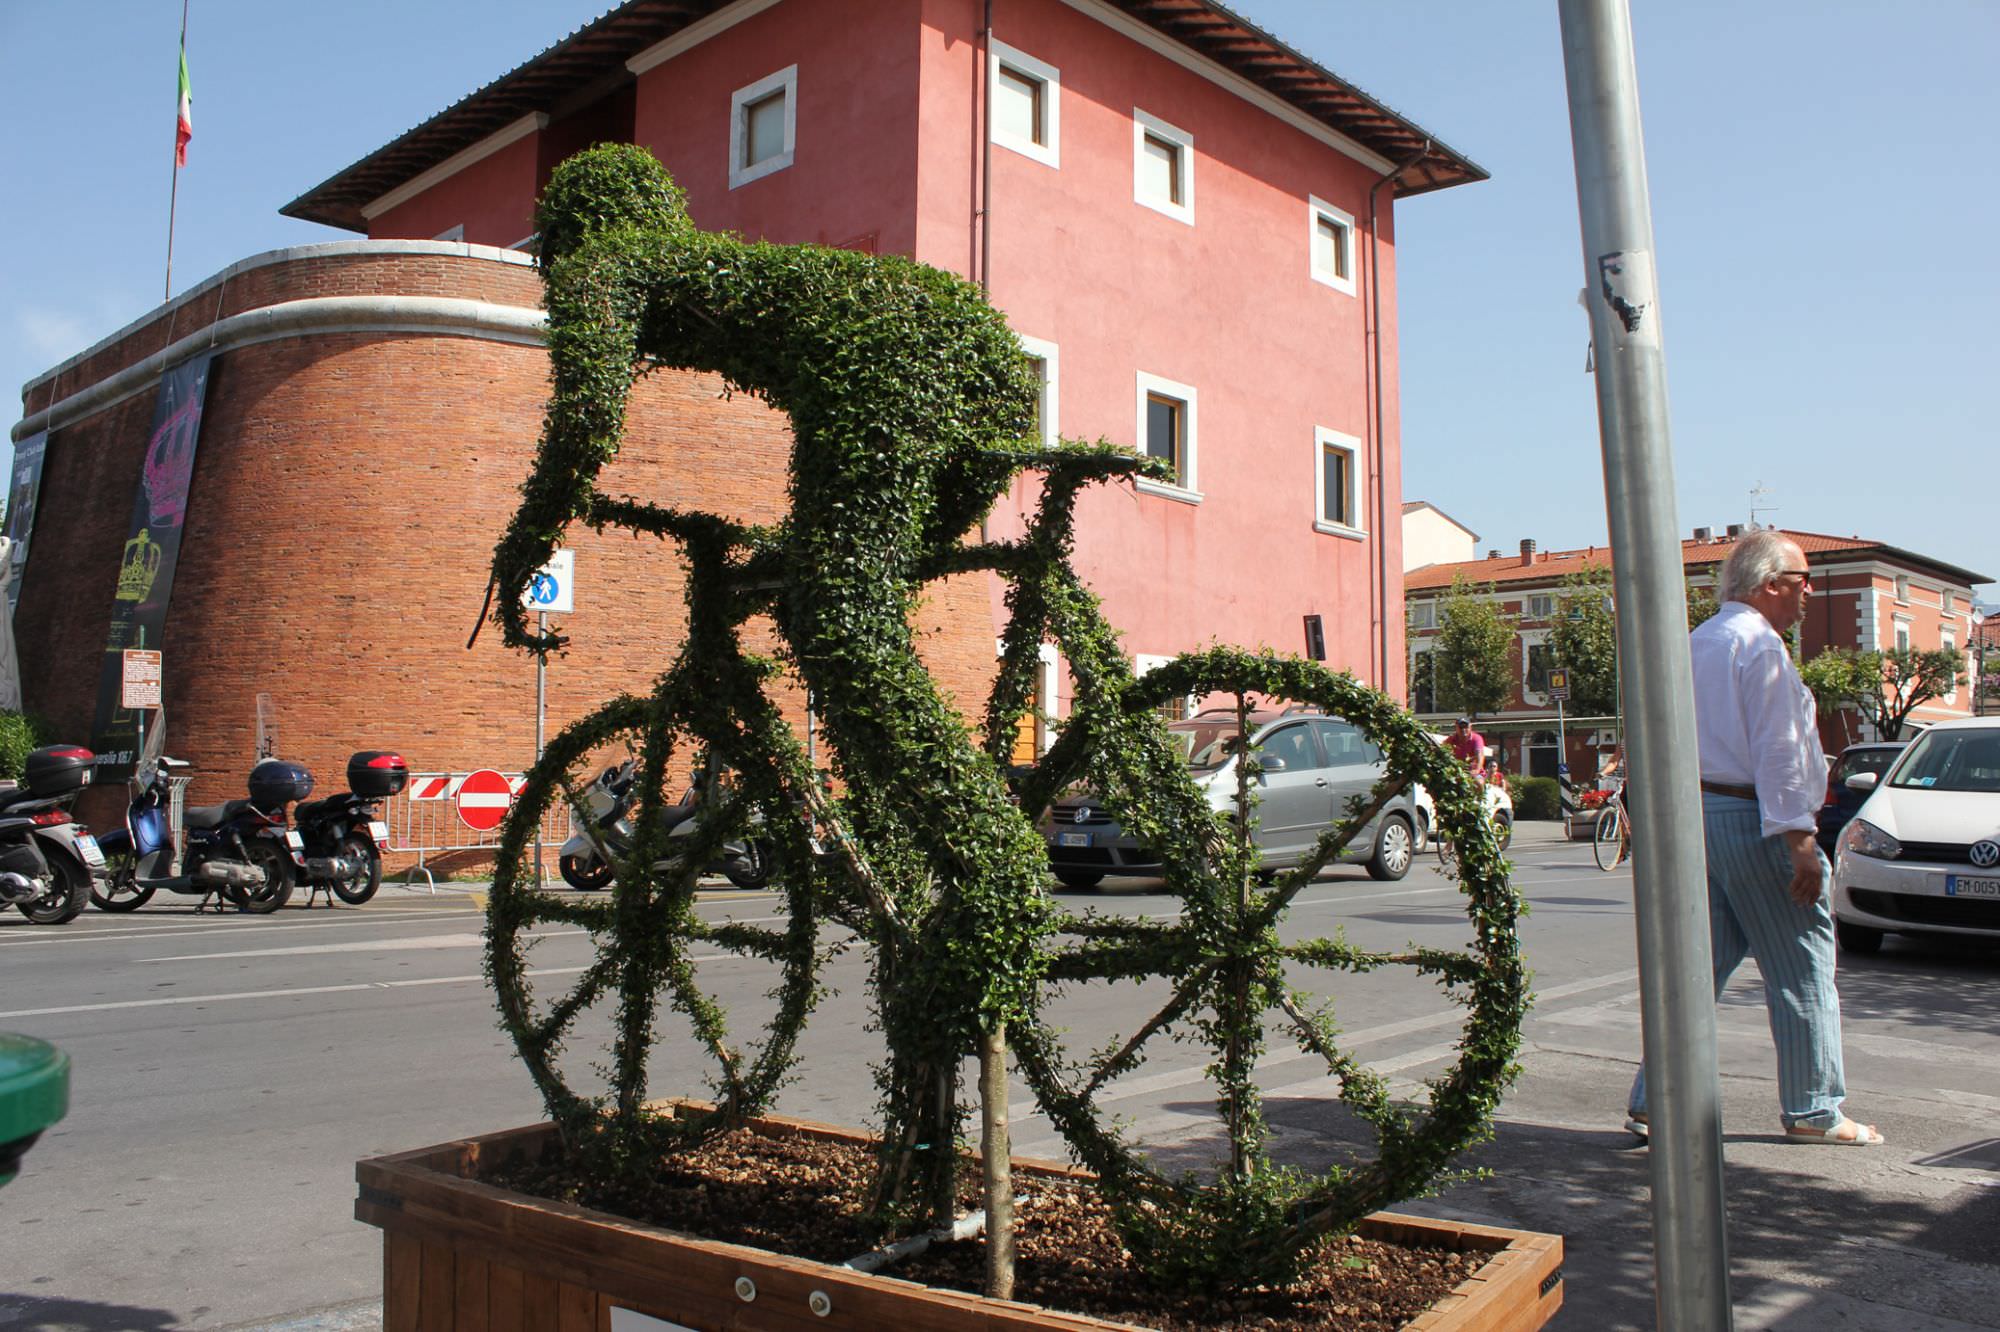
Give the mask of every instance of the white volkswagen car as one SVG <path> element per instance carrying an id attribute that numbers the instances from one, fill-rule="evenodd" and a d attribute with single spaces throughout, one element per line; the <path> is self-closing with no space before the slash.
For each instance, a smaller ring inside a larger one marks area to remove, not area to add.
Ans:
<path id="1" fill-rule="evenodd" d="M 1874 953 L 1887 932 L 1954 934 L 2000 940 L 2000 718 L 1975 718 L 1937 723 L 1916 739 L 1882 778 L 1863 771 L 1845 779 L 1850 789 L 1873 791 L 1839 837 L 1835 874 L 1835 908 L 1839 946 L 1855 953 Z"/>

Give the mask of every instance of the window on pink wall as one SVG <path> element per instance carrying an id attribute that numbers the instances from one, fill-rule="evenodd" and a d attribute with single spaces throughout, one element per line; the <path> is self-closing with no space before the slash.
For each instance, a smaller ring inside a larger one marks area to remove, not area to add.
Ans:
<path id="1" fill-rule="evenodd" d="M 1140 372 L 1137 376 L 1136 444 L 1140 454 L 1165 462 L 1173 473 L 1170 481 L 1141 477 L 1134 482 L 1139 490 L 1193 503 L 1202 500 L 1197 488 L 1199 449 L 1197 397 L 1194 387 Z"/>
<path id="2" fill-rule="evenodd" d="M 991 142 L 1052 167 L 1060 167 L 1060 70 L 996 39 L 991 43 L 989 97 Z"/>
<path id="3" fill-rule="evenodd" d="M 1317 197 L 1309 197 L 1309 225 L 1310 272 L 1313 280 L 1341 291 L 1350 296 L 1355 294 L 1355 224 L 1352 215 Z"/>
<path id="4" fill-rule="evenodd" d="M 1194 182 L 1193 135 L 1140 109 L 1134 107 L 1134 201 L 1191 225 L 1194 221 L 1195 186 Z"/>
<path id="5" fill-rule="evenodd" d="M 731 101 L 730 161 L 729 182 L 733 189 L 790 166 L 794 160 L 796 136 L 797 66 L 791 65 L 735 91 Z"/>
<path id="6" fill-rule="evenodd" d="M 1315 526 L 1320 532 L 1351 537 L 1363 536 L 1365 528 L 1357 485 L 1357 464 L 1360 442 L 1356 437 L 1321 427 L 1314 431 L 1316 495 Z"/>

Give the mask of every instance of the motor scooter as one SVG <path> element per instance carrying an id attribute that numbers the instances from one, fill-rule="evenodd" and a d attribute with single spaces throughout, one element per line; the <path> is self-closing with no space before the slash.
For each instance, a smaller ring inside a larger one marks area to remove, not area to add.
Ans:
<path id="1" fill-rule="evenodd" d="M 638 761 L 629 759 L 604 769 L 572 804 L 573 835 L 560 848 L 558 868 L 568 886 L 585 892 L 603 889 L 613 881 L 616 862 L 629 854 L 637 836 L 631 819 Z M 766 886 L 773 868 L 772 848 L 765 838 L 754 836 L 726 842 L 706 870 L 724 875 L 735 887 L 752 890 Z M 675 805 L 661 807 L 659 817 L 672 843 L 692 836 L 699 827 L 705 792 L 712 781 L 704 768 Z M 669 868 L 671 859 L 656 863 L 656 870 Z"/>
<path id="2" fill-rule="evenodd" d="M 381 802 L 406 788 L 409 766 L 399 754 L 386 751 L 364 751 L 353 754 L 347 762 L 348 790 L 322 800 L 298 804 L 294 812 L 295 827 L 303 839 L 303 878 L 309 889 L 308 904 L 320 889 L 351 905 L 363 905 L 377 893 L 382 879 L 382 855 L 389 845 L 389 827 L 380 818 Z"/>
<path id="3" fill-rule="evenodd" d="M 93 778 L 94 754 L 89 750 L 72 744 L 39 747 L 27 756 L 21 783 L 13 790 L 0 793 L 0 906 L 14 905 L 34 924 L 63 924 L 75 918 L 89 904 L 94 886 L 105 875 L 105 861 L 93 836 L 74 822 L 68 808 Z"/>
<path id="4" fill-rule="evenodd" d="M 126 913 L 147 904 L 158 891 L 201 897 L 197 912 L 226 901 L 249 913 L 273 913 L 290 900 L 298 871 L 304 868 L 303 837 L 288 827 L 286 806 L 309 795 L 314 781 L 304 766 L 275 758 L 256 763 L 246 780 L 250 798 L 183 810 L 184 845 L 177 845 L 168 818 L 172 775 L 191 765 L 161 754 L 152 736 L 165 734 L 163 725 L 151 734 L 134 776 L 125 827 L 98 840 L 109 864 L 109 878 L 90 895 L 97 908 Z"/>

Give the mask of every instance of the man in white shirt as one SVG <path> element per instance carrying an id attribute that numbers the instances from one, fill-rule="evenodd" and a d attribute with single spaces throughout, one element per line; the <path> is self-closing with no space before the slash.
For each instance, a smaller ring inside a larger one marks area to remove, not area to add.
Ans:
<path id="1" fill-rule="evenodd" d="M 1811 579 L 1801 547 L 1779 532 L 1762 529 L 1738 541 L 1724 562 L 1719 585 L 1724 607 L 1690 635 L 1715 989 L 1718 994 L 1746 955 L 1754 956 L 1762 973 L 1777 1056 L 1783 1132 L 1792 1141 L 1849 1146 L 1880 1145 L 1882 1134 L 1845 1116 L 1840 1013 L 1835 981 L 1835 932 L 1828 891 L 1829 868 L 1814 841 L 1816 811 L 1824 799 L 1827 767 L 1816 727 L 1814 699 L 1800 679 L 1782 635 L 1804 616 Z M 1631 1090 L 1626 1128 L 1643 1138 L 1649 1133 L 1643 1064 Z"/>

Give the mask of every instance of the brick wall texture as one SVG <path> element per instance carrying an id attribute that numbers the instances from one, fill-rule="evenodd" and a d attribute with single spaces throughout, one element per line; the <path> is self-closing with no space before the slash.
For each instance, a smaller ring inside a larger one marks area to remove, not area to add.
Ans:
<path id="1" fill-rule="evenodd" d="M 490 624 L 468 652 L 494 542 L 512 513 L 540 431 L 548 365 L 541 348 L 460 336 L 346 333 L 298 336 L 220 354 L 211 373 L 181 555 L 163 644 L 170 753 L 195 763 L 194 804 L 237 798 L 255 753 L 258 694 L 272 697 L 281 755 L 308 765 L 322 794 L 342 789 L 346 755 L 361 748 L 399 749 L 417 771 L 522 770 L 534 756 L 535 669 L 531 657 L 505 649 Z M 156 394 L 151 389 L 52 433 L 36 529 L 15 622 L 26 700 L 66 736 L 87 741 L 120 557 Z M 771 522 L 784 514 L 790 431 L 783 415 L 703 374 L 653 372 L 635 386 L 624 451 L 599 479 L 604 489 L 667 505 Z M 548 668 L 548 734 L 620 691 L 643 691 L 671 661 L 683 637 L 683 570 L 675 546 L 624 532 L 574 530 L 565 543 L 576 551 L 577 611 L 559 622 L 572 644 Z M 534 307 L 540 290 L 532 271 L 471 256 L 348 256 L 299 259 L 255 269 L 208 296 L 203 321 L 263 305 L 329 294 L 442 295 Z M 944 689 L 976 718 L 995 667 L 991 603 L 983 574 L 931 588 L 917 619 L 920 648 Z M 69 395 L 198 327 L 184 305 L 64 373 L 59 397 Z M 123 791 L 92 792 L 79 813 L 98 830 L 117 824 Z M 775 648 L 769 625 L 751 625 L 752 648 Z M 802 727 L 802 697 L 780 690 L 789 715 Z"/>

